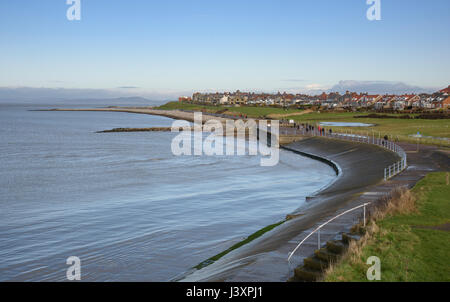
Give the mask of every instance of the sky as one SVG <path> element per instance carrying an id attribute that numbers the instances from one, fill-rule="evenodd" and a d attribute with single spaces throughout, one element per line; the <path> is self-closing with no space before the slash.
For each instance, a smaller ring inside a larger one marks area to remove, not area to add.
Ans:
<path id="1" fill-rule="evenodd" d="M 162 95 L 172 96 L 200 91 L 282 91 L 297 92 L 329 89 L 342 80 L 400 82 L 419 87 L 445 88 L 450 84 L 450 17 L 450 0 L 381 0 L 381 21 L 369 21 L 365 14 L 370 5 L 364 0 L 272 0 L 209 1 L 197 0 L 81 0 L 81 21 L 69 21 L 65 15 L 69 7 L 64 0 L 0 0 L 0 87 L 19 87 L 85 89 L 105 89 L 133 95 Z"/>

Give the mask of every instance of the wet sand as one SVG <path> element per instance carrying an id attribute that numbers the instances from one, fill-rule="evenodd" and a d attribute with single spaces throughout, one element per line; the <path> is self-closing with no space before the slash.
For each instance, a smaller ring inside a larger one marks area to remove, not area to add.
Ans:
<path id="1" fill-rule="evenodd" d="M 99 133 L 108 133 L 127 132 L 170 132 L 172 128 L 168 127 L 151 127 L 149 128 L 116 128 L 108 130 L 98 131 L 96 132 Z"/>
<path id="2" fill-rule="evenodd" d="M 104 108 L 68 109 L 64 109 L 56 108 L 58 109 L 40 110 L 43 111 L 96 111 L 117 112 L 121 112 L 138 114 L 142 114 L 157 115 L 180 120 L 185 120 L 190 122 L 194 122 L 194 113 L 177 110 L 160 110 L 149 108 L 142 108 L 120 107 L 116 107 L 112 108 Z M 203 119 L 203 123 L 209 120 L 218 120 L 223 123 L 227 120 L 224 118 L 203 114 L 202 119 Z"/>

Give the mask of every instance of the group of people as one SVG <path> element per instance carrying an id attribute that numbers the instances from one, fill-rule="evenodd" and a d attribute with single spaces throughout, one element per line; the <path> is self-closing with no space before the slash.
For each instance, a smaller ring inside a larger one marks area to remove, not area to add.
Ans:
<path id="1" fill-rule="evenodd" d="M 314 131 L 321 136 L 325 136 L 328 130 L 329 135 L 331 135 L 333 133 L 331 128 L 327 130 L 319 125 L 317 127 L 313 125 L 307 124 L 309 123 L 303 124 L 305 123 L 299 124 L 294 123 L 294 127 L 297 129 L 304 129 L 306 133 L 310 132 L 313 133 Z"/>

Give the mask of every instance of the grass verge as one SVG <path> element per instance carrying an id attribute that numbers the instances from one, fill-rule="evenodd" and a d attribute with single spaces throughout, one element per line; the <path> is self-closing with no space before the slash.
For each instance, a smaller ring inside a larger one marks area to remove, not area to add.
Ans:
<path id="1" fill-rule="evenodd" d="M 368 135 L 382 138 L 387 134 L 391 140 L 396 140 L 404 142 L 434 145 L 445 147 L 450 147 L 450 140 L 438 139 L 439 138 L 445 138 L 450 139 L 450 119 L 444 119 L 436 120 L 414 119 L 371 118 L 354 118 L 357 116 L 365 116 L 370 112 L 309 112 L 304 110 L 294 109 L 286 109 L 269 106 L 265 107 L 248 106 L 236 107 L 212 106 L 175 102 L 170 102 L 157 108 L 171 110 L 177 109 L 205 111 L 211 113 L 215 113 L 219 112 L 232 115 L 240 114 L 244 114 L 252 118 L 267 118 L 271 117 L 276 118 L 283 117 L 294 120 L 299 123 L 307 123 L 315 125 L 320 122 L 354 122 L 372 124 L 375 126 L 367 127 L 326 127 L 331 129 L 336 132 L 351 132 L 357 134 Z M 419 132 L 424 137 L 418 138 L 411 136 Z"/>
<path id="2" fill-rule="evenodd" d="M 239 242 L 232 246 L 226 250 L 202 262 L 193 268 L 199 269 L 203 268 L 213 263 L 232 251 L 248 243 L 261 236 L 265 233 L 284 223 L 286 221 L 282 221 L 265 227 L 252 234 L 242 241 Z"/>
<path id="3" fill-rule="evenodd" d="M 175 102 L 170 102 L 161 106 L 157 107 L 157 109 L 170 110 L 180 109 L 185 110 L 193 110 L 204 111 L 212 113 L 220 112 L 226 114 L 233 115 L 244 114 L 252 118 L 268 117 L 269 115 L 278 114 L 280 115 L 295 114 L 301 113 L 304 110 L 294 109 L 287 109 L 272 107 L 264 107 L 248 106 L 236 107 L 214 106 L 201 105 L 195 104 Z"/>
<path id="4" fill-rule="evenodd" d="M 360 241 L 351 244 L 348 251 L 339 262 L 330 267 L 325 274 L 324 281 L 367 281 L 366 272 L 370 265 L 365 264 L 370 255 L 379 257 L 381 262 L 381 281 L 389 282 L 408 281 L 421 282 L 436 281 L 450 281 L 450 266 L 448 262 L 450 254 L 450 206 L 449 199 L 450 193 L 449 176 L 448 172 L 430 173 L 410 191 L 406 190 L 396 192 L 392 198 L 384 206 L 374 211 L 367 226 L 365 234 Z"/>

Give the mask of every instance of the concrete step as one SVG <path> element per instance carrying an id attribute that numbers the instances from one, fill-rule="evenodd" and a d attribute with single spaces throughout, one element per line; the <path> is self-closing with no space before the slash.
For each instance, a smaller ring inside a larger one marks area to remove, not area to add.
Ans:
<path id="1" fill-rule="evenodd" d="M 320 249 L 315 251 L 315 254 L 319 259 L 328 263 L 336 261 L 340 255 L 336 253 L 330 251 L 326 248 L 322 248 Z"/>
<path id="2" fill-rule="evenodd" d="M 352 241 L 358 241 L 361 237 L 361 236 L 353 234 L 345 233 L 343 233 L 342 236 L 342 241 L 347 244 L 348 244 Z"/>
<path id="3" fill-rule="evenodd" d="M 311 269 L 303 266 L 304 267 L 299 267 L 295 269 L 295 281 L 304 281 L 311 282 L 316 281 L 321 278 L 322 274 L 322 272 L 320 271 Z"/>
<path id="4" fill-rule="evenodd" d="M 326 244 L 326 248 L 330 251 L 337 254 L 341 254 L 345 252 L 348 247 L 348 244 L 345 243 L 341 240 L 335 240 L 331 241 L 328 241 Z"/>
<path id="5" fill-rule="evenodd" d="M 311 257 L 309 257 L 304 259 L 304 267 L 314 270 L 320 271 L 324 271 L 328 266 L 328 263 L 322 260 L 315 256 Z"/>

